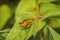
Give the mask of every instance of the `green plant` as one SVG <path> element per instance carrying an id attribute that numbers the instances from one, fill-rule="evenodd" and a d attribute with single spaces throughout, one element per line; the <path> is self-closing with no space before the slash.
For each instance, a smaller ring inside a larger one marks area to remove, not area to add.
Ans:
<path id="1" fill-rule="evenodd" d="M 1 6 L 0 4 L 0 19 L 1 17 L 0 21 L 1 19 L 0 23 L 1 21 L 0 27 L 1 31 L 0 32 L 0 40 L 60 40 L 60 32 L 59 34 L 60 28 L 60 4 L 56 4 L 58 3 L 56 2 L 60 0 L 21 0 L 19 1 L 18 5 L 16 5 L 13 4 L 17 4 L 18 3 L 15 3 L 11 4 L 9 1 L 9 0 L 6 2 L 6 5 L 2 4 Z M 24 20 L 25 21 L 27 22 L 25 23 L 26 25 L 29 21 L 26 20 L 31 20 L 32 19 L 31 23 L 30 23 L 27 25 L 23 27 L 22 28 L 21 23 L 24 24 Z M 14 6 L 11 6 L 12 5 L 13 5 L 15 5 Z M 10 6 L 8 7 L 9 4 Z M 2 27 L 1 25 L 2 23 Z M 54 3 L 55 2 L 57 3 Z M 10 15 L 7 15 L 8 14 Z M 6 18 L 3 18 L 4 17 Z"/>

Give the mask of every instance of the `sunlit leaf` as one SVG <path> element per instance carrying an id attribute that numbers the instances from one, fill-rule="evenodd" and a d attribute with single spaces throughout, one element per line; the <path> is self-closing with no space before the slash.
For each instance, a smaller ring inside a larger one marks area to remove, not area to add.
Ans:
<path id="1" fill-rule="evenodd" d="M 35 5 L 35 0 L 21 0 L 18 5 L 16 11 L 16 18 L 15 16 L 16 19 L 22 14 L 25 12 L 33 11 L 31 10 L 34 8 L 35 8 L 36 3 Z M 22 12 L 22 10 L 23 10 L 23 11 Z"/>
<path id="2" fill-rule="evenodd" d="M 7 33 L 11 30 L 9 29 L 3 29 L 5 30 L 1 30 L 0 33 Z"/>
<path id="3" fill-rule="evenodd" d="M 44 19 L 54 16 L 60 16 L 60 11 L 59 7 L 56 6 L 56 5 L 49 3 L 45 3 L 47 4 L 43 3 L 39 6 L 42 6 L 40 8 L 42 16 L 43 14 L 43 19 Z"/>
<path id="4" fill-rule="evenodd" d="M 50 32 L 48 27 L 50 27 L 46 25 L 44 29 L 43 28 L 44 38 L 46 40 L 53 40 L 53 38 L 51 32 Z"/>
<path id="5" fill-rule="evenodd" d="M 44 21 L 39 20 L 34 23 L 34 26 L 33 26 L 34 28 L 33 28 L 33 31 L 31 31 L 28 34 L 27 38 L 29 38 L 29 36 L 31 36 L 33 32 L 33 34 L 37 34 L 38 31 L 41 31 L 41 29 L 45 26 L 45 22 Z M 32 30 L 32 29 L 31 30 Z"/>
<path id="6" fill-rule="evenodd" d="M 60 40 L 60 35 L 50 27 L 49 28 L 50 33 L 51 32 L 53 39 L 54 40 Z"/>
<path id="7" fill-rule="evenodd" d="M 0 39 L 6 40 L 5 39 L 8 34 L 10 30 L 11 29 L 3 29 L 5 30 L 1 30 L 0 33 Z"/>
<path id="8" fill-rule="evenodd" d="M 1 30 L 10 17 L 11 15 L 11 11 L 8 5 L 2 5 L 0 8 L 0 30 Z"/>
<path id="9" fill-rule="evenodd" d="M 26 16 L 22 16 L 25 18 L 23 18 L 20 16 L 14 25 L 7 37 L 6 40 L 16 40 L 14 39 L 18 40 L 17 39 L 19 40 L 23 40 L 26 39 L 27 40 L 32 36 L 42 29 L 46 23 L 44 21 L 40 20 L 35 21 L 33 22 L 29 25 L 27 25 L 31 28 L 23 29 L 19 26 L 19 22 L 20 22 L 26 19 L 27 17 L 27 19 L 31 17 Z M 18 36 L 20 38 L 18 39 Z M 34 14 L 29 14 L 32 15 Z M 26 15 L 27 15 L 27 14 L 26 13 Z M 32 17 L 33 19 L 33 16 Z M 38 24 L 37 25 L 37 23 L 38 23 Z"/>
<path id="10" fill-rule="evenodd" d="M 60 28 L 60 16 L 56 17 L 56 16 L 49 18 L 48 23 L 48 25 L 52 27 L 53 28 Z"/>

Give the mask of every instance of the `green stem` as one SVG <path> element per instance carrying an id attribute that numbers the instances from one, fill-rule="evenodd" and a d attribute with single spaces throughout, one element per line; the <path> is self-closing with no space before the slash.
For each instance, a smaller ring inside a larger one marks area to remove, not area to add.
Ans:
<path id="1" fill-rule="evenodd" d="M 38 0 L 36 0 L 36 10 L 38 14 L 39 17 L 40 15 L 40 11 L 39 4 Z"/>
<path id="2" fill-rule="evenodd" d="M 42 34 L 42 40 L 44 40 L 44 33 L 43 29 L 41 30 Z"/>
<path id="3" fill-rule="evenodd" d="M 36 0 L 36 10 L 38 14 L 38 18 L 39 17 L 42 15 L 40 13 L 39 2 L 40 1 Z M 42 40 L 44 40 L 44 34 L 43 29 L 41 30 L 42 34 Z"/>

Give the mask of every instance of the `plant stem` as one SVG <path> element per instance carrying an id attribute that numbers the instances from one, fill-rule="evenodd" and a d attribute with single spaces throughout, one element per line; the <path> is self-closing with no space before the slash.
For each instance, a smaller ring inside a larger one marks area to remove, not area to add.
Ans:
<path id="1" fill-rule="evenodd" d="M 43 29 L 41 30 L 42 34 L 42 40 L 44 40 L 44 34 Z"/>
<path id="2" fill-rule="evenodd" d="M 40 18 L 41 14 L 40 16 L 40 11 L 39 4 L 38 0 L 36 0 L 36 10 L 38 14 L 38 18 Z M 43 29 L 41 30 L 42 34 L 42 40 L 44 40 L 44 34 Z"/>
<path id="3" fill-rule="evenodd" d="M 40 15 L 40 11 L 39 4 L 38 0 L 36 0 L 36 10 L 38 14 L 39 17 Z"/>

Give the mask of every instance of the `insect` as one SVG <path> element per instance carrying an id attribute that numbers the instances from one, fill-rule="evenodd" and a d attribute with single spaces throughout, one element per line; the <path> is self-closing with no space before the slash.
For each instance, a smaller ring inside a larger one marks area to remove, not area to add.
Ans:
<path id="1" fill-rule="evenodd" d="M 40 17 L 41 16 L 37 16 L 36 18 L 24 20 L 23 22 L 19 23 L 20 27 L 25 28 L 27 28 L 28 25 L 34 21 L 35 21 L 42 18 L 42 16 Z"/>
<path id="2" fill-rule="evenodd" d="M 33 19 L 29 19 L 25 20 L 22 22 L 18 24 L 23 28 L 27 28 L 28 25 L 33 22 Z"/>

